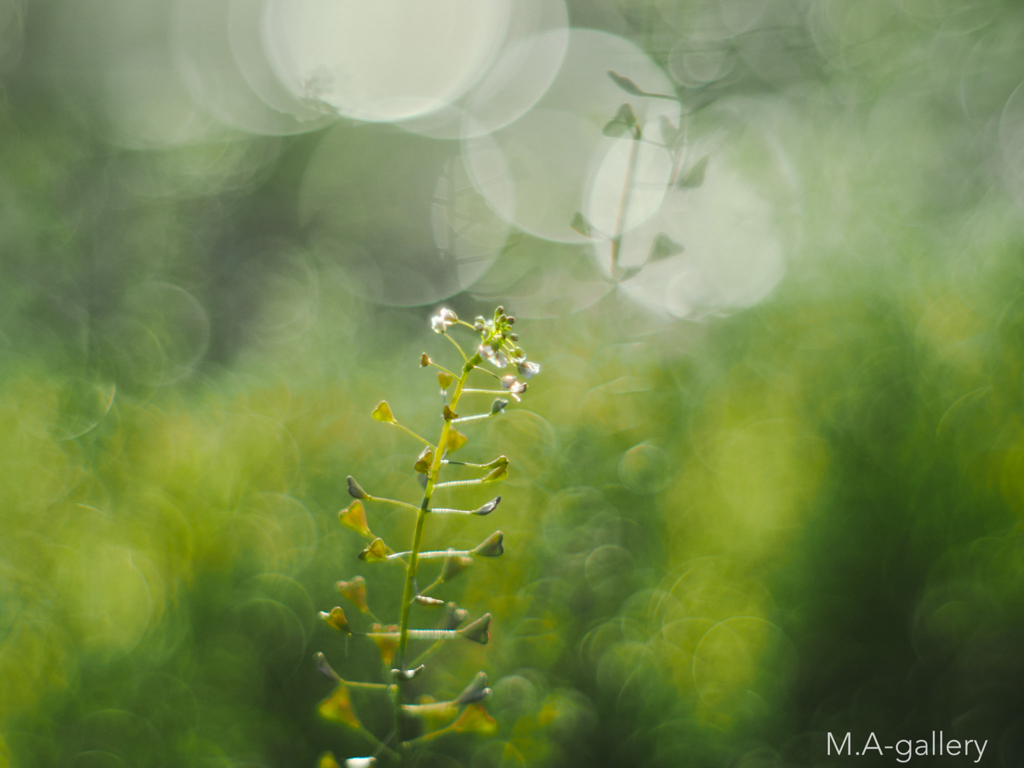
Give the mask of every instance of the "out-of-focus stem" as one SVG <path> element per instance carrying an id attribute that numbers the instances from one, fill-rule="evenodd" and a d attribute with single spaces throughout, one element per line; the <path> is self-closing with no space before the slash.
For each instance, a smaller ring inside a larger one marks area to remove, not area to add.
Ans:
<path id="1" fill-rule="evenodd" d="M 641 136 L 638 129 L 635 129 L 631 143 L 626 173 L 619 208 L 617 214 L 614 232 L 611 242 L 611 262 L 610 266 L 611 278 L 615 280 L 615 272 L 621 250 L 625 224 L 632 195 L 633 180 L 638 160 L 638 152 Z"/>

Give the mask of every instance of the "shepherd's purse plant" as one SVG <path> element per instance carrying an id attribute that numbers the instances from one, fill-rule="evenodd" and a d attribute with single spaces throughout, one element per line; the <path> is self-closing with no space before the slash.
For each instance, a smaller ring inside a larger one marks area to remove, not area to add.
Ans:
<path id="1" fill-rule="evenodd" d="M 398 429 L 424 445 L 413 466 L 424 490 L 419 504 L 369 494 L 351 475 L 346 480 L 353 502 L 339 513 L 340 523 L 369 541 L 358 557 L 371 564 L 400 564 L 405 574 L 399 623 L 383 626 L 368 607 L 366 581 L 361 575 L 336 583 L 339 591 L 370 624 L 369 630 L 355 628 L 339 605 L 319 616 L 332 629 L 376 643 L 387 675 L 383 682 L 342 680 L 321 652 L 315 658 L 319 672 L 336 684 L 332 693 L 318 705 L 319 716 L 362 733 L 371 747 L 371 754 L 345 758 L 346 768 L 369 768 L 380 760 L 403 765 L 416 747 L 450 733 L 471 732 L 492 736 L 498 726 L 481 704 L 491 693 L 485 672 L 479 672 L 453 700 L 411 702 L 411 683 L 426 667 L 421 662 L 443 643 L 468 641 L 485 644 L 489 641 L 490 613 L 485 613 L 466 624 L 468 612 L 431 594 L 472 565 L 475 558 L 500 556 L 504 550 L 504 533 L 495 530 L 473 549 L 421 550 L 425 525 L 432 514 L 486 516 L 499 507 L 500 495 L 472 510 L 431 507 L 433 492 L 445 488 L 458 489 L 500 482 L 508 476 L 509 461 L 503 454 L 485 463 L 456 462 L 448 458 L 469 441 L 460 430 L 502 415 L 512 399 L 519 402 L 529 379 L 541 370 L 537 363 L 529 361 L 514 330 L 515 319 L 499 306 L 490 320 L 478 316 L 472 324 L 459 319 L 452 310 L 442 309 L 431 319 L 432 329 L 456 347 L 463 363 L 453 371 L 422 353 L 420 366 L 436 369 L 442 402 L 440 434 L 435 444 L 397 421 L 388 402 L 382 400 L 370 413 L 373 419 Z M 410 549 L 396 552 L 370 530 L 365 505 L 384 504 L 407 509 L 414 518 Z M 357 715 L 349 692 L 354 688 L 368 689 L 390 698 L 395 716 L 390 732 L 380 738 L 368 730 Z M 456 409 L 467 395 L 498 395 L 488 407 L 472 415 L 460 416 Z M 477 347 L 469 354 L 448 331 L 461 327 L 478 336 Z M 414 609 L 417 617 L 433 610 L 441 616 L 431 628 L 412 628 Z M 441 470 L 454 466 L 478 476 L 439 482 Z M 419 588 L 421 564 L 440 562 L 428 587 Z M 491 377 L 491 384 L 481 389 L 468 386 L 471 375 Z M 328 752 L 321 757 L 320 768 L 339 768 L 334 755 Z M 426 645 L 414 659 L 410 651 L 411 644 Z M 485 361 L 505 373 L 495 373 L 484 366 Z"/>

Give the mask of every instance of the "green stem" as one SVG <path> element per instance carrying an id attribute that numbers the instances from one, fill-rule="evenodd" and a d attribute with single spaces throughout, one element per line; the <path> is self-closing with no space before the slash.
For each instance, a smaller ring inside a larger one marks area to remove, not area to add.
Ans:
<path id="1" fill-rule="evenodd" d="M 388 503 L 393 505 L 418 511 L 419 507 L 410 503 L 398 500 L 374 496 L 370 500 L 384 503 Z"/>
<path id="2" fill-rule="evenodd" d="M 450 341 L 456 348 L 459 352 L 465 362 L 468 363 L 468 359 L 464 351 L 457 341 L 446 333 L 441 334 Z"/>
<path id="3" fill-rule="evenodd" d="M 455 379 L 459 378 L 458 374 L 457 374 L 442 366 L 430 360 L 430 365 L 450 375 Z"/>
<path id="4" fill-rule="evenodd" d="M 417 516 L 409 563 L 406 569 L 406 577 L 404 585 L 397 657 L 399 669 L 404 672 L 406 668 L 406 657 L 408 642 L 410 608 L 414 597 L 413 593 L 424 526 L 428 511 L 433 490 L 447 445 L 451 424 L 450 420 L 444 420 L 434 459 L 428 473 L 424 494 Z M 466 361 L 453 394 L 450 406 L 453 410 L 457 405 L 470 372 L 482 361 L 481 356 L 477 354 Z M 395 720 L 399 742 L 403 743 L 401 725 L 401 709 L 403 698 L 404 681 L 399 678 L 395 706 Z"/>
<path id="5" fill-rule="evenodd" d="M 390 423 L 391 424 L 415 438 L 423 442 L 427 447 L 434 448 L 433 444 L 412 430 L 396 421 Z"/>

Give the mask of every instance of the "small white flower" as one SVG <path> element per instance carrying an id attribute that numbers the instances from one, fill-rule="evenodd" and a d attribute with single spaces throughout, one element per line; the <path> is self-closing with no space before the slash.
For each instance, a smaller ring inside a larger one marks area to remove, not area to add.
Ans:
<path id="1" fill-rule="evenodd" d="M 442 308 L 437 316 L 432 317 L 431 322 L 432 328 L 437 334 L 445 333 L 450 326 L 458 320 L 457 315 L 452 311 L 446 308 Z"/>
<path id="2" fill-rule="evenodd" d="M 518 380 L 514 375 L 506 375 L 501 380 L 501 388 L 508 391 L 517 402 L 521 401 L 520 395 L 527 390 L 527 384 Z"/>
<path id="3" fill-rule="evenodd" d="M 478 352 L 486 359 L 496 367 L 500 369 L 506 367 L 508 361 L 505 355 L 502 351 L 495 352 L 490 345 L 485 344 L 479 347 Z"/>
<path id="4" fill-rule="evenodd" d="M 529 379 L 540 372 L 540 364 L 533 362 L 527 362 L 525 361 L 517 365 L 519 373 L 525 378 Z"/>

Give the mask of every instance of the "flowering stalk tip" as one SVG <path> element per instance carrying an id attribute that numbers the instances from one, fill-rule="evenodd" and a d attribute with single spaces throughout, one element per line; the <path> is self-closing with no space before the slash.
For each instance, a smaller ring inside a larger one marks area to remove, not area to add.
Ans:
<path id="1" fill-rule="evenodd" d="M 394 426 L 425 444 L 412 466 L 424 490 L 419 503 L 369 495 L 352 476 L 347 477 L 347 491 L 354 501 L 339 513 L 339 522 L 370 541 L 357 556 L 367 563 L 394 562 L 403 565 L 405 576 L 400 622 L 383 626 L 368 609 L 366 581 L 361 575 L 335 584 L 338 590 L 367 620 L 354 616 L 358 622 L 373 621 L 369 630 L 354 631 L 340 605 L 319 614 L 323 622 L 337 631 L 371 640 L 379 649 L 385 680 L 379 683 L 343 681 L 320 653 L 314 657 L 319 672 L 337 686 L 317 707 L 322 717 L 358 730 L 377 744 L 375 754 L 404 762 L 411 746 L 445 733 L 470 732 L 493 734 L 498 726 L 480 704 L 491 695 L 486 674 L 479 672 L 458 697 L 450 701 L 409 703 L 409 683 L 425 669 L 417 662 L 445 641 L 460 638 L 487 645 L 490 638 L 491 613 L 486 613 L 467 625 L 468 611 L 429 593 L 467 570 L 476 558 L 496 558 L 504 553 L 504 532 L 496 531 L 470 550 L 443 549 L 423 551 L 424 524 L 432 512 L 484 517 L 495 510 L 503 498 L 499 496 L 475 508 L 432 508 L 433 494 L 439 489 L 459 491 L 466 487 L 501 481 L 508 477 L 509 459 L 503 455 L 486 463 L 451 461 L 450 455 L 468 445 L 468 437 L 456 428 L 502 415 L 512 402 L 521 402 L 529 387 L 527 380 L 540 373 L 540 365 L 529 359 L 521 346 L 515 318 L 499 305 L 490 319 L 478 315 L 472 324 L 461 320 L 454 311 L 442 307 L 431 319 L 431 329 L 456 347 L 462 363 L 445 367 L 425 352 L 420 355 L 420 366 L 437 368 L 442 423 L 439 436 L 433 443 L 398 422 L 388 402 L 381 400 L 370 414 L 374 420 Z M 366 505 L 371 502 L 392 504 L 416 513 L 410 550 L 396 553 L 369 529 Z M 350 686 L 376 690 L 392 696 L 395 725 L 390 735 L 379 742 L 357 718 L 348 691 Z M 456 411 L 463 395 L 499 394 L 483 412 L 461 417 Z M 413 618 L 444 606 L 435 628 L 414 628 Z M 466 349 L 448 332 L 456 325 L 478 335 Z M 436 569 L 434 582 L 421 591 L 416 580 L 420 566 Z M 473 470 L 476 476 L 439 480 L 440 473 L 454 467 Z M 376 757 L 349 757 L 345 768 L 369 768 L 376 764 Z M 427 732 L 412 739 L 407 733 L 409 717 L 417 717 Z M 416 662 L 408 663 L 410 643 L 429 643 Z M 481 374 L 499 381 L 482 388 L 469 381 Z M 338 765 L 332 754 L 322 755 L 321 768 Z M 496 374 L 487 367 L 506 369 L 514 365 L 512 373 Z"/>

